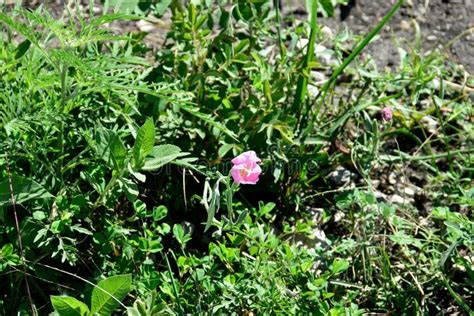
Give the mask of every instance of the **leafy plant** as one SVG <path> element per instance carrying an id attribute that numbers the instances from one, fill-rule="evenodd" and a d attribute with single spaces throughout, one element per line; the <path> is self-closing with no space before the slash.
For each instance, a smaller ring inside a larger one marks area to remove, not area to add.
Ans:
<path id="1" fill-rule="evenodd" d="M 51 302 L 56 312 L 60 315 L 78 315 L 82 316 L 93 315 L 111 315 L 124 299 L 131 289 L 132 281 L 131 275 L 117 275 L 101 280 L 94 288 L 92 292 L 90 308 L 82 302 L 72 297 L 66 296 L 51 296 Z"/>

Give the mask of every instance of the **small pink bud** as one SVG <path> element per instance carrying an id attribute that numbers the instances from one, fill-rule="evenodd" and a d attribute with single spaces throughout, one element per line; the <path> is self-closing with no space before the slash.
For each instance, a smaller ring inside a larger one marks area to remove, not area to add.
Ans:
<path id="1" fill-rule="evenodd" d="M 258 165 L 261 161 L 256 155 L 255 151 L 247 151 L 232 159 L 233 166 L 231 170 L 231 174 L 235 182 L 241 184 L 256 184 L 262 171 L 260 166 Z"/>
<path id="2" fill-rule="evenodd" d="M 388 122 L 392 120 L 393 112 L 392 114 L 392 109 L 389 107 L 384 107 L 381 112 L 382 118 L 385 122 Z"/>

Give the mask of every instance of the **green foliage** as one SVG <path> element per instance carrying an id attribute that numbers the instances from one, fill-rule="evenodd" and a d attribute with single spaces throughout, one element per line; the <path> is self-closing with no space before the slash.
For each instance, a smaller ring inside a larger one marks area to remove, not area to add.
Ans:
<path id="1" fill-rule="evenodd" d="M 102 280 L 93 288 L 91 296 L 91 308 L 82 302 L 72 297 L 64 296 L 51 296 L 51 302 L 56 312 L 62 316 L 77 316 L 100 315 L 111 315 L 120 304 L 131 289 L 132 281 L 131 275 L 116 275 Z"/>
<path id="2" fill-rule="evenodd" d="M 59 315 L 70 316 L 86 316 L 90 314 L 89 307 L 88 309 L 87 305 L 76 299 L 72 297 L 62 296 L 51 296 L 51 302 L 55 310 Z"/>
<path id="3" fill-rule="evenodd" d="M 276 1 L 192 1 L 185 5 L 178 1 L 108 1 L 103 1 L 104 12 L 86 17 L 79 10 L 65 19 L 58 19 L 43 9 L 0 9 L 0 292 L 0 315 L 31 314 L 29 298 L 42 314 L 54 311 L 60 315 L 109 315 L 115 313 L 145 316 L 161 314 L 304 314 L 327 315 L 472 313 L 473 271 L 473 138 L 471 76 L 436 52 L 423 56 L 417 48 L 406 50 L 399 48 L 401 62 L 389 71 L 378 69 L 371 56 L 361 54 L 404 1 L 399 1 L 382 21 L 363 38 L 346 31 L 332 36 L 320 28 L 316 15 L 331 16 L 341 0 L 308 1 L 309 20 L 281 13 Z M 145 33 L 116 34 L 105 26 L 164 16 L 171 20 L 165 42 L 157 50 L 147 47 Z M 257 151 L 263 172 L 256 186 L 234 184 L 229 174 L 230 158 L 247 150 Z M 386 105 L 393 109 L 393 120 L 385 123 L 377 115 Z"/>
<path id="4" fill-rule="evenodd" d="M 38 183 L 30 179 L 15 175 L 14 175 L 0 182 L 0 206 L 11 205 L 13 200 L 15 204 L 21 204 L 26 202 L 30 200 L 41 199 L 45 199 L 53 197 L 48 191 Z"/>
<path id="5" fill-rule="evenodd" d="M 131 274 L 127 275 L 119 275 L 110 277 L 99 282 L 92 292 L 91 303 L 91 313 L 94 314 L 104 315 L 108 315 L 112 314 L 114 310 L 118 307 L 120 303 L 125 297 L 131 289 L 132 279 Z"/>

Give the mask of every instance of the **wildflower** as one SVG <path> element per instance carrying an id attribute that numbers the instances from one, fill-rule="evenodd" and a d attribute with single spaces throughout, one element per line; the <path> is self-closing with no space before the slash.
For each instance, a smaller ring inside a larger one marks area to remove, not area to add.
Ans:
<path id="1" fill-rule="evenodd" d="M 382 118 L 385 122 L 388 122 L 392 120 L 392 109 L 389 107 L 384 107 L 381 112 Z"/>
<path id="2" fill-rule="evenodd" d="M 243 184 L 256 184 L 262 171 L 260 166 L 258 165 L 261 161 L 256 155 L 255 151 L 247 151 L 232 159 L 233 166 L 231 172 L 232 177 L 236 183 Z"/>

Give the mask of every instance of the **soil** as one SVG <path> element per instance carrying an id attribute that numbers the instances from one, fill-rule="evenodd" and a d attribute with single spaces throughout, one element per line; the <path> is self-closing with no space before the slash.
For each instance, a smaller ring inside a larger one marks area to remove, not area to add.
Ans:
<path id="1" fill-rule="evenodd" d="M 380 67 L 391 67 L 399 64 L 399 55 L 396 42 L 398 38 L 402 47 L 407 48 L 413 47 L 415 36 L 415 27 L 412 21 L 416 21 L 420 29 L 422 41 L 421 46 L 422 53 L 426 53 L 436 48 L 442 51 L 453 61 L 463 65 L 466 70 L 472 74 L 474 73 L 474 0 L 406 0 L 404 4 L 383 29 L 378 40 L 367 47 L 367 52 L 374 57 Z M 375 26 L 392 7 L 395 1 L 383 0 L 349 0 L 347 6 L 337 8 L 334 18 L 322 19 L 321 23 L 337 31 L 348 28 L 355 34 L 365 34 Z M 304 11 L 304 1 L 295 1 L 287 7 L 287 11 Z"/>

